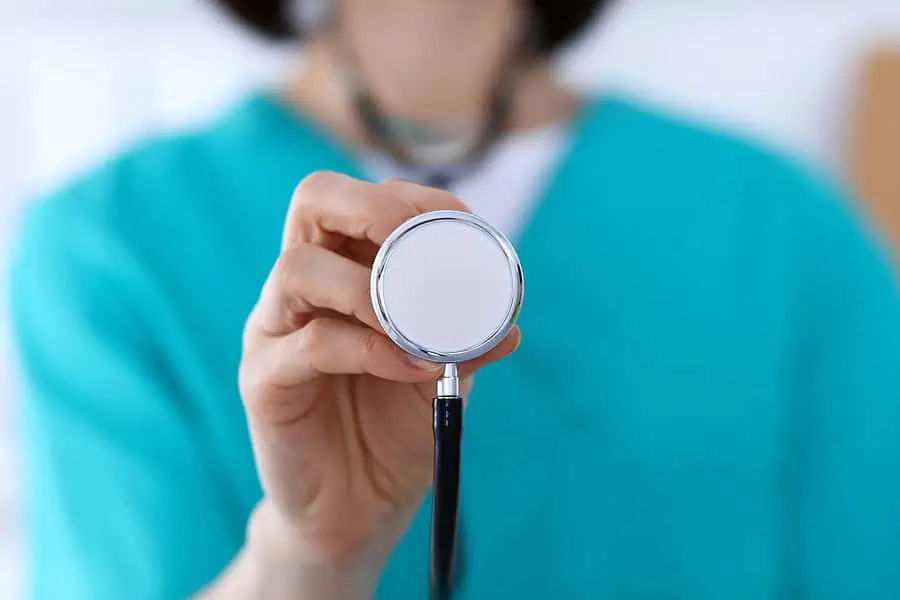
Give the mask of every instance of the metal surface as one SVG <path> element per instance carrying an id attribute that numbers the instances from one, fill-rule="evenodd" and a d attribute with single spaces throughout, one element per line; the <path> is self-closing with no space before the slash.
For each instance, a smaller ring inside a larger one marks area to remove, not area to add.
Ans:
<path id="1" fill-rule="evenodd" d="M 450 363 L 445 365 L 442 376 L 437 383 L 437 397 L 459 397 L 459 383 L 457 367 L 455 363 Z"/>

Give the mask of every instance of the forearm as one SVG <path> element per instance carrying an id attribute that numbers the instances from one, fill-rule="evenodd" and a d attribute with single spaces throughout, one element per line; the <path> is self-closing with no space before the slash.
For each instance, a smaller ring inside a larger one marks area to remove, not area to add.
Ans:
<path id="1" fill-rule="evenodd" d="M 207 588 L 197 596 L 198 600 L 368 600 L 372 597 L 384 560 L 379 556 L 355 557 L 351 560 L 330 562 L 305 552 L 302 544 L 280 527 L 265 505 L 261 505 L 254 513 L 249 524 L 246 543 L 229 567 Z"/>

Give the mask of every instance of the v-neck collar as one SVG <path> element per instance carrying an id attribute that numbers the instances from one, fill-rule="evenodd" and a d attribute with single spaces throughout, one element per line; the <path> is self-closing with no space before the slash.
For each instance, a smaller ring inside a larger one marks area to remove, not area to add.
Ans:
<path id="1" fill-rule="evenodd" d="M 264 90 L 250 96 L 247 105 L 269 142 L 272 159 L 277 160 L 286 172 L 301 173 L 311 168 L 335 170 L 360 179 L 369 179 L 360 157 L 332 134 L 288 104 L 273 91 Z M 605 96 L 593 95 L 586 98 L 565 126 L 569 140 L 554 170 L 539 190 L 534 190 L 535 201 L 531 205 L 530 214 L 521 219 L 523 225 L 514 241 L 521 252 L 528 249 L 541 226 L 546 211 L 566 210 L 558 205 L 567 201 L 565 190 L 581 155 L 586 151 L 585 146 L 593 139 L 594 121 L 609 101 Z"/>

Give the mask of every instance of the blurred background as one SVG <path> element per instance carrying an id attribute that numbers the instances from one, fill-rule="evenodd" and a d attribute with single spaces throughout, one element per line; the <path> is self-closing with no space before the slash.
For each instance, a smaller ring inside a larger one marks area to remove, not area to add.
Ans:
<path id="1" fill-rule="evenodd" d="M 879 138 L 900 120 L 900 99 L 891 107 L 890 99 L 900 88 L 893 48 L 900 48 L 900 1 L 891 0 L 620 0 L 616 9 L 561 59 L 561 67 L 572 80 L 587 86 L 615 86 L 779 147 L 858 186 L 888 229 L 895 226 L 900 198 L 895 172 L 900 172 L 900 159 L 888 170 L 868 155 L 896 143 Z M 199 0 L 0 0 L 0 300 L 5 301 L 6 266 L 17 216 L 29 200 L 91 166 L 149 130 L 176 129 L 208 118 L 249 88 L 273 80 L 286 65 L 288 52 L 249 37 Z M 24 559 L 16 445 L 16 392 L 14 368 L 5 325 L 0 321 L 0 599 L 20 598 Z"/>

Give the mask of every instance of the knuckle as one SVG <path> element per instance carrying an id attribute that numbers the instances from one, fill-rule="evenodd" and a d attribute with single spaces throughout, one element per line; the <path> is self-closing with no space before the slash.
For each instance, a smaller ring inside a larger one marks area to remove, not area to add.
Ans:
<path id="1" fill-rule="evenodd" d="M 375 185 L 367 188 L 365 195 L 361 195 L 353 208 L 358 224 L 363 230 L 359 232 L 363 238 L 370 239 L 372 234 L 380 229 L 386 219 L 390 220 L 392 213 L 396 211 L 395 200 L 390 194 L 386 194 L 382 189 Z"/>
<path id="2" fill-rule="evenodd" d="M 238 370 L 238 388 L 243 403 L 249 408 L 258 403 L 259 399 L 265 396 L 268 385 L 268 371 L 266 367 L 266 361 L 262 360 L 260 348 L 255 350 L 244 352 Z"/>
<path id="3" fill-rule="evenodd" d="M 350 285 L 348 292 L 348 296 L 352 306 L 353 316 L 361 320 L 366 320 L 362 318 L 367 316 L 373 311 L 369 277 L 361 276 L 358 280 Z"/>
<path id="4" fill-rule="evenodd" d="M 361 337 L 360 344 L 360 348 L 362 359 L 365 364 L 370 364 L 376 360 L 381 352 L 383 347 L 381 338 L 374 330 L 366 330 Z"/>
<path id="5" fill-rule="evenodd" d="M 242 361 L 239 367 L 238 374 L 238 386 L 241 397 L 245 404 L 251 402 L 255 396 L 255 392 L 259 387 L 259 379 L 256 374 L 254 369 L 249 366 L 246 361 Z"/>
<path id="6" fill-rule="evenodd" d="M 376 184 L 372 189 L 372 197 L 360 208 L 364 212 L 369 231 L 368 239 L 383 240 L 397 227 L 410 218 L 416 216 L 419 212 L 413 203 L 407 199 L 408 193 L 404 193 L 400 186 L 407 186 L 414 185 L 400 180 L 392 180 Z"/>
<path id="7" fill-rule="evenodd" d="M 308 205 L 318 198 L 322 193 L 340 183 L 346 176 L 336 172 L 323 170 L 321 171 L 315 171 L 302 178 L 295 188 L 293 196 L 295 202 L 301 207 Z"/>
<path id="8" fill-rule="evenodd" d="M 270 275 L 271 284 L 270 291 L 273 299 L 279 307 L 286 302 L 288 302 L 294 291 L 295 281 L 289 258 L 286 254 L 282 254 L 277 260 L 275 266 Z"/>
<path id="9" fill-rule="evenodd" d="M 414 204 L 409 201 L 409 197 L 415 197 L 428 192 L 428 188 L 413 182 L 398 178 L 383 180 L 377 184 L 376 189 L 388 200 L 390 204 L 396 207 L 398 211 L 403 210 L 411 213 L 410 217 L 416 213 Z"/>
<path id="10" fill-rule="evenodd" d="M 432 191 L 434 204 L 441 209 L 455 210 L 460 211 L 469 211 L 469 209 L 465 203 L 453 194 L 445 190 L 434 189 Z"/>
<path id="11" fill-rule="evenodd" d="M 302 243 L 290 249 L 283 253 L 277 258 L 273 273 L 275 282 L 279 289 L 285 289 L 290 290 L 294 288 L 300 275 L 309 270 L 316 254 L 315 249 L 309 244 Z"/>
<path id="12" fill-rule="evenodd" d="M 321 349 L 326 342 L 330 333 L 330 320 L 323 318 L 318 319 L 314 319 L 304 326 L 302 330 L 302 335 L 298 336 L 298 348 L 295 348 L 299 355 L 304 356 L 308 358 L 316 355 Z"/>
<path id="13" fill-rule="evenodd" d="M 245 355 L 253 350 L 253 348 L 257 345 L 258 335 L 257 329 L 254 323 L 257 321 L 258 305 L 253 308 L 245 321 L 242 329 L 241 342 L 242 353 Z"/>
<path id="14" fill-rule="evenodd" d="M 421 186 L 414 181 L 398 177 L 393 177 L 381 181 L 378 185 L 390 190 L 398 190 L 403 188 L 407 188 L 411 186 L 419 187 Z"/>
<path id="15" fill-rule="evenodd" d="M 387 190 L 403 198 L 408 198 L 415 204 L 430 210 L 441 210 L 445 209 L 467 211 L 468 207 L 458 198 L 447 190 L 431 187 L 401 179 L 389 179 L 380 184 Z"/>

